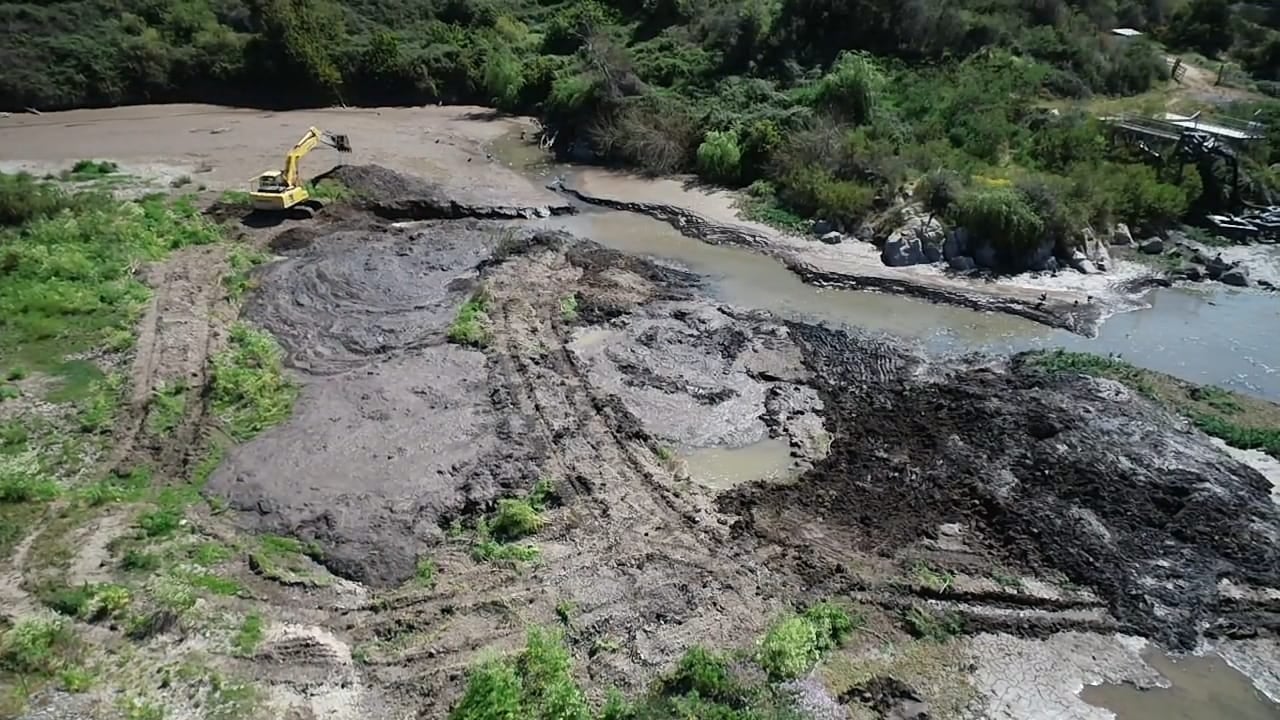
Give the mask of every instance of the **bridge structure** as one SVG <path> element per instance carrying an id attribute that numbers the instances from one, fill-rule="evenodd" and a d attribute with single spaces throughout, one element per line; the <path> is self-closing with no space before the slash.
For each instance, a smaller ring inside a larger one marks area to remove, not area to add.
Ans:
<path id="1" fill-rule="evenodd" d="M 1099 118 L 1111 128 L 1113 142 L 1131 147 L 1180 174 L 1183 166 L 1188 163 L 1203 165 L 1221 160 L 1230 172 L 1230 200 L 1233 208 L 1244 208 L 1239 214 L 1209 214 L 1206 219 L 1218 233 L 1236 240 L 1258 240 L 1269 242 L 1280 240 L 1280 206 L 1259 206 L 1246 204 L 1241 197 L 1241 173 L 1239 156 L 1267 137 L 1267 127 L 1257 122 L 1224 116 L 1184 115 L 1169 112 L 1155 117 L 1127 113 Z"/>

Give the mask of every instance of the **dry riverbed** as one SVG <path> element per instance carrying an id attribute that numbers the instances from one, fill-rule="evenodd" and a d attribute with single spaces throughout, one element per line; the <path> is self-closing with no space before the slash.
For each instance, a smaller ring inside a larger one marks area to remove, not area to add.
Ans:
<path id="1" fill-rule="evenodd" d="M 252 275 L 242 317 L 278 338 L 299 391 L 290 418 L 243 444 L 228 446 L 175 543 L 227 547 L 207 571 L 237 583 L 238 593 L 201 596 L 192 612 L 132 638 L 108 622 L 75 621 L 101 666 L 98 685 L 77 695 L 51 687 L 30 698 L 22 717 L 137 717 L 119 703 L 122 691 L 177 717 L 444 717 L 463 691 L 466 670 L 490 653 L 516 650 L 530 626 L 559 626 L 591 699 L 614 687 L 639 695 L 694 645 L 752 653 L 755 641 L 792 610 L 830 599 L 862 618 L 862 628 L 794 683 L 795 694 L 812 717 L 1057 718 L 1110 718 L 1081 688 L 1108 683 L 1167 685 L 1150 652 L 1216 650 L 1276 701 L 1280 512 L 1259 457 L 1231 453 L 1125 383 L 1047 368 L 1027 358 L 974 358 L 944 364 L 884 334 L 823 327 L 717 302 L 697 275 L 512 219 L 560 211 L 561 199 L 487 157 L 486 143 L 520 127 L 453 108 L 355 112 L 183 114 L 176 109 L 141 108 L 63 120 L 104 123 L 103 142 L 137 143 L 135 154 L 83 153 L 153 163 L 165 140 L 146 148 L 134 124 L 173 140 L 173 123 L 193 124 L 226 155 L 209 152 L 211 190 L 258 169 L 258 129 L 290 142 L 305 123 L 348 134 L 377 161 L 439 180 L 438 186 L 375 168 L 340 168 L 335 174 L 366 202 L 335 205 L 315 220 L 259 229 L 239 224 L 244 212 L 218 207 L 242 242 L 273 256 Z M 220 425 L 198 400 L 164 442 L 146 434 L 156 391 L 184 378 L 192 398 L 204 398 L 210 356 L 222 348 L 236 307 L 222 279 L 234 261 L 219 246 L 181 254 L 146 276 L 156 290 L 133 357 L 119 358 L 132 400 L 117 447 L 163 471 L 185 472 L 202 460 L 182 450 Z M 119 579 L 132 518 L 108 512 L 62 530 L 71 560 L 57 563 L 66 586 Z M 6 623 L 41 612 L 40 583 L 47 574 L 48 529 L 21 542 L 3 563 Z M 501 542 L 483 522 L 502 498 L 536 497 L 541 523 L 519 542 Z M 699 452 L 746 452 L 773 471 L 705 480 Z M 45 117 L 1 128 L 3 143 L 64 140 Z M 737 233 L 713 206 L 690 203 L 706 233 Z M 930 284 L 867 261 L 847 275 Z M 937 281 L 936 289 L 994 307 L 1010 300 Z M 240 715 L 213 715 L 241 684 L 252 689 Z M 1245 709 L 1265 718 L 1275 706 L 1236 694 Z M 854 268 L 852 257 L 832 258 L 824 272 Z M 200 670 L 238 679 L 213 687 Z"/>

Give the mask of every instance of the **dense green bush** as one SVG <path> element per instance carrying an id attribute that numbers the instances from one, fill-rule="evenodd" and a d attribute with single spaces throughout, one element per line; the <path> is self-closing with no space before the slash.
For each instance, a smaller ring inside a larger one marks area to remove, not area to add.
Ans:
<path id="1" fill-rule="evenodd" d="M 953 210 L 954 223 L 968 230 L 980 239 L 987 241 L 1008 254 L 1025 253 L 1041 243 L 1045 223 L 1036 213 L 1023 194 L 1010 188 L 988 188 L 971 190 L 961 195 Z"/>
<path id="2" fill-rule="evenodd" d="M 732 131 L 711 131 L 706 134 L 705 139 L 697 151 L 698 170 L 704 177 L 724 183 L 734 183 L 740 176 L 742 155 L 736 134 Z"/>

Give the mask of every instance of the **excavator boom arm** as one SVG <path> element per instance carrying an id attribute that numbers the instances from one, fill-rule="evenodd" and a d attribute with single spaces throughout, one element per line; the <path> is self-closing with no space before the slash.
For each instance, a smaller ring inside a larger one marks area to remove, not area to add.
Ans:
<path id="1" fill-rule="evenodd" d="M 300 185 L 299 163 L 302 158 L 320 144 L 326 144 L 341 152 L 350 152 L 351 148 L 348 136 L 325 133 L 313 126 L 295 145 L 286 155 L 282 179 L 290 188 Z"/>

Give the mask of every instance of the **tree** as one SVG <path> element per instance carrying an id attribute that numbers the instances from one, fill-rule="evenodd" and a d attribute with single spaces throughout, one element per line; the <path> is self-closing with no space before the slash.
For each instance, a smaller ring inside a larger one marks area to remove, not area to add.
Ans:
<path id="1" fill-rule="evenodd" d="M 338 91 L 342 78 L 335 60 L 335 51 L 341 44 L 344 34 L 341 9 L 330 0 L 254 0 L 251 9 L 254 25 L 261 32 L 253 52 L 259 61 L 278 70 L 282 78 L 295 79 L 305 84 L 334 93 Z"/>
<path id="2" fill-rule="evenodd" d="M 1174 14 L 1166 34 L 1166 40 L 1173 46 L 1195 49 L 1207 55 L 1213 56 L 1226 50 L 1231 45 L 1232 37 L 1229 30 L 1231 15 L 1229 0 L 1193 0 Z"/>

